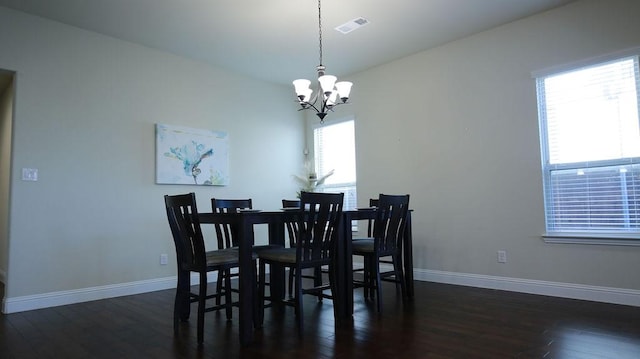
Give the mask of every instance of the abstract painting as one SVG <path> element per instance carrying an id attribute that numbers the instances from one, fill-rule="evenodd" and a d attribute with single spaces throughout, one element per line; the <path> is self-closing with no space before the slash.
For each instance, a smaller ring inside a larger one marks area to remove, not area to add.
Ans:
<path id="1" fill-rule="evenodd" d="M 226 132 L 208 130 L 161 124 L 156 124 L 156 184 L 186 184 L 223 186 L 229 184 L 228 154 L 229 146 L 228 136 Z"/>

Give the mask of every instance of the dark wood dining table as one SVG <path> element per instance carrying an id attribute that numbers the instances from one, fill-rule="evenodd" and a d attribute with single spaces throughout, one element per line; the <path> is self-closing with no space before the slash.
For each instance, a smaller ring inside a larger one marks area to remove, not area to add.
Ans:
<path id="1" fill-rule="evenodd" d="M 285 245 L 285 222 L 294 221 L 301 215 L 301 211 L 281 210 L 273 211 L 247 211 L 236 213 L 199 213 L 201 224 L 230 223 L 235 229 L 239 243 L 239 337 L 242 346 L 250 345 L 254 339 L 254 307 L 257 295 L 254 263 L 252 259 L 252 246 L 254 242 L 254 224 L 268 224 L 269 244 Z M 351 321 L 353 310 L 353 280 L 351 248 L 351 220 L 369 219 L 375 217 L 375 210 L 371 209 L 361 210 L 344 210 L 339 239 L 336 244 L 335 264 L 338 269 L 336 280 L 337 293 L 334 294 L 334 312 L 336 322 Z M 408 296 L 413 296 L 413 271 L 410 216 L 403 243 L 403 260 Z M 270 290 L 272 295 L 284 296 L 285 290 L 284 268 L 270 268 Z"/>

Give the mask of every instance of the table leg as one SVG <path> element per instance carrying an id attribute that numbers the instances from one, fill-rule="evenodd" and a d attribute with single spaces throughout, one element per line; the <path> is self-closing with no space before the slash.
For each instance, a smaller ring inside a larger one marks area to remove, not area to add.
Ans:
<path id="1" fill-rule="evenodd" d="M 344 250 L 342 263 L 344 263 L 344 286 L 343 286 L 345 295 L 344 298 L 344 307 L 343 317 L 347 318 L 352 316 L 353 312 L 353 266 L 352 243 L 351 216 L 347 214 L 344 218 L 345 218 L 343 225 L 343 246 Z"/>
<path id="2" fill-rule="evenodd" d="M 240 216 L 239 233 L 240 240 L 239 247 L 239 333 L 241 345 L 245 346 L 251 344 L 253 340 L 255 297 L 255 287 L 256 279 L 254 275 L 255 269 L 252 257 L 252 249 L 253 239 L 251 234 L 253 233 L 253 225 L 244 220 L 245 216 Z"/>
<path id="3" fill-rule="evenodd" d="M 285 268 L 280 265 L 269 265 L 269 288 L 271 297 L 282 300 L 285 296 L 286 289 Z M 285 240 L 285 224 L 281 221 L 269 223 L 269 243 L 284 246 Z M 259 303 L 259 305 L 263 305 L 263 303 Z"/>

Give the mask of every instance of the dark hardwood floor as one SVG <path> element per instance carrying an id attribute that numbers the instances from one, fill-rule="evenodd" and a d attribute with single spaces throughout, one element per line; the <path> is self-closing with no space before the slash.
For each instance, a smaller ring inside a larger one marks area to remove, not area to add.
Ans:
<path id="1" fill-rule="evenodd" d="M 363 358 L 640 358 L 640 308 L 424 282 L 416 282 L 416 298 L 402 304 L 391 284 L 385 284 L 384 313 L 378 316 L 373 302 L 364 302 L 361 289 L 356 291 L 354 321 L 336 327 L 333 317 L 331 300 L 317 303 L 313 297 L 306 298 L 304 336 L 298 337 L 292 308 L 266 309 L 264 328 L 256 332 L 256 344 L 247 348 L 239 347 L 237 313 L 234 308 L 234 320 L 227 322 L 223 313 L 207 313 L 205 321 L 205 343 L 200 349 L 196 343 L 195 317 L 182 325 L 180 334 L 174 338 L 171 321 L 174 290 L 169 290 L 0 316 L 0 359 L 45 358 Z"/>

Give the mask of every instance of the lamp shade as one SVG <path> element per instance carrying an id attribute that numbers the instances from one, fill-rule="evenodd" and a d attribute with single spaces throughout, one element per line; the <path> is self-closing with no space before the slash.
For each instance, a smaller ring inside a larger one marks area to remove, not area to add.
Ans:
<path id="1" fill-rule="evenodd" d="M 299 94 L 303 96 L 302 101 L 307 102 L 311 102 L 311 97 L 313 90 L 309 89 L 311 88 L 306 88 Z"/>
<path id="2" fill-rule="evenodd" d="M 334 106 L 336 104 L 338 96 L 338 92 L 336 91 L 332 91 L 327 100 L 327 105 L 330 107 Z"/>
<path id="3" fill-rule="evenodd" d="M 335 76 L 329 75 L 324 75 L 317 78 L 320 83 L 322 90 L 324 93 L 331 92 L 334 90 L 334 85 L 337 79 Z"/>
<path id="4" fill-rule="evenodd" d="M 335 83 L 335 86 L 338 92 L 341 99 L 348 99 L 351 90 L 352 84 L 351 82 L 346 81 L 343 81 Z"/>
<path id="5" fill-rule="evenodd" d="M 310 86 L 311 82 L 310 80 L 302 79 L 298 79 L 293 81 L 293 83 L 295 90 L 296 94 L 298 97 L 306 95 L 308 92 L 310 95 Z"/>

